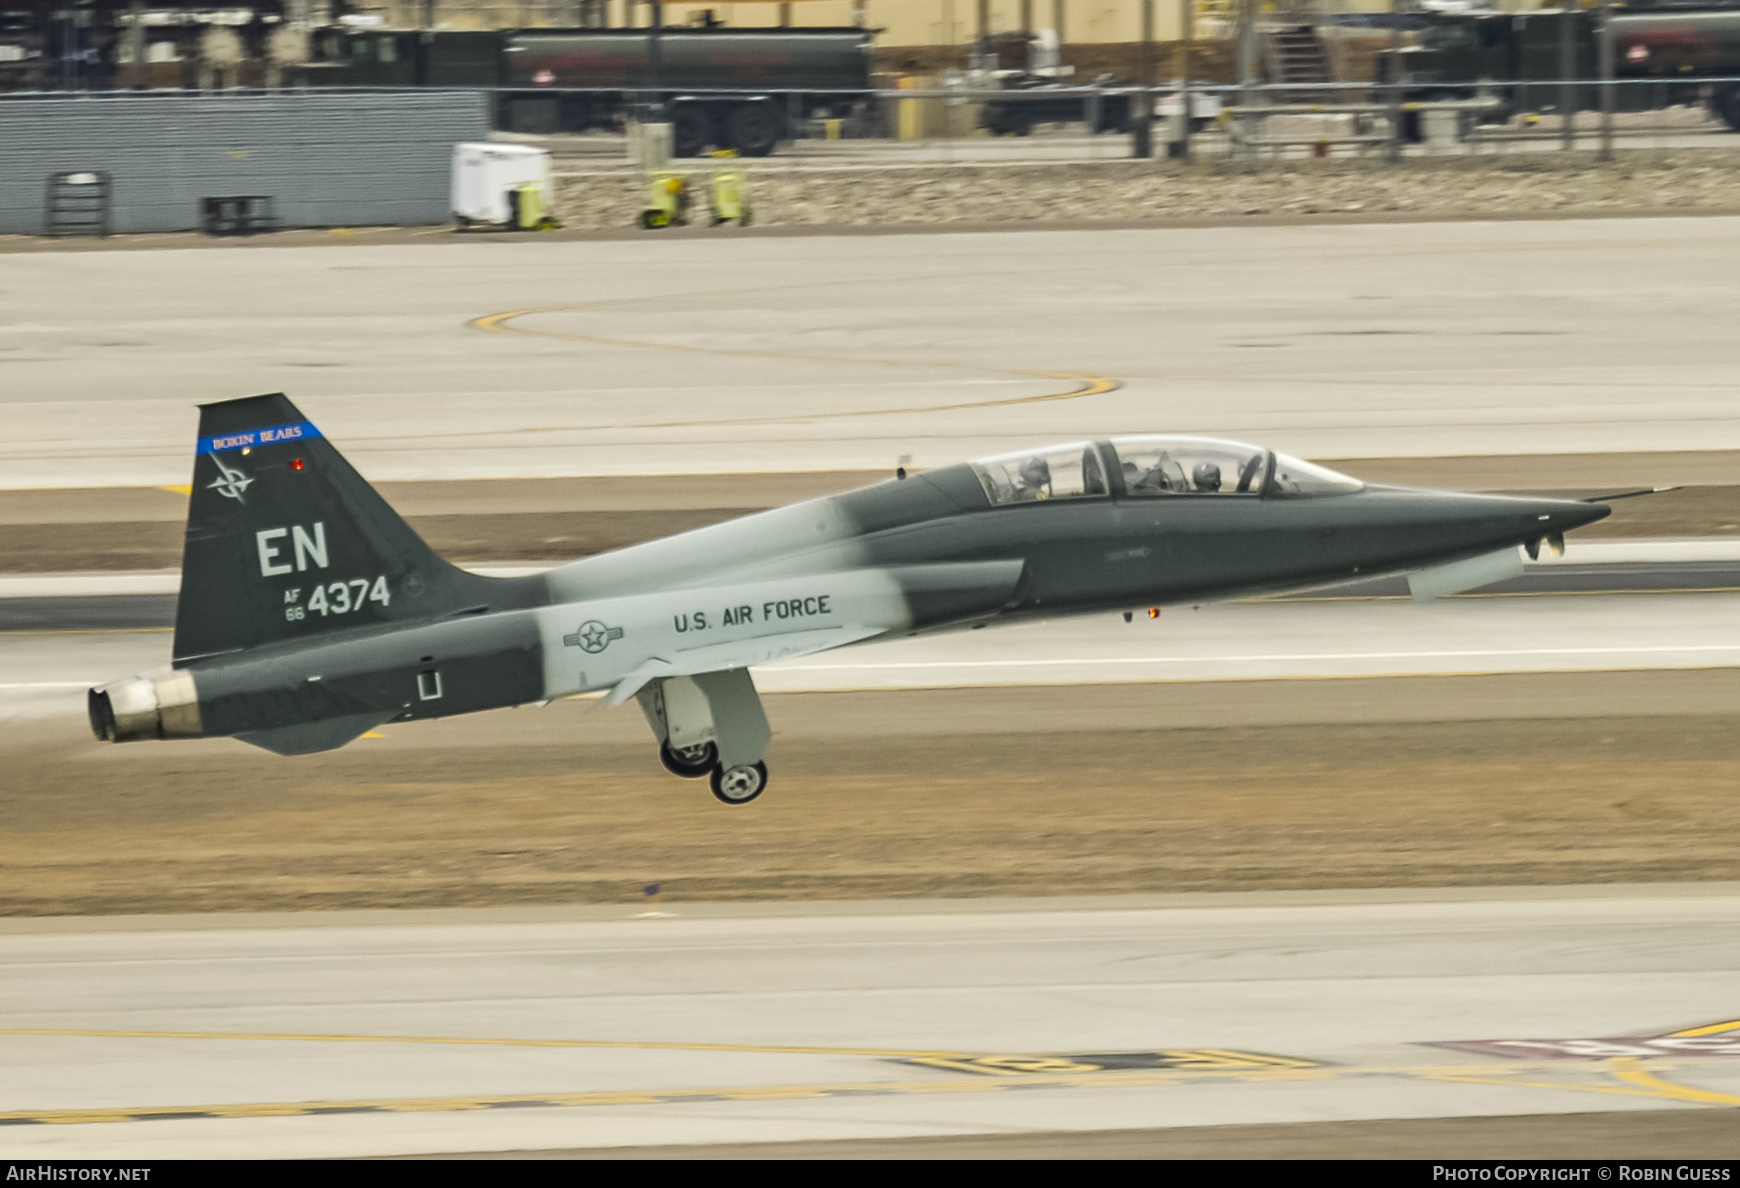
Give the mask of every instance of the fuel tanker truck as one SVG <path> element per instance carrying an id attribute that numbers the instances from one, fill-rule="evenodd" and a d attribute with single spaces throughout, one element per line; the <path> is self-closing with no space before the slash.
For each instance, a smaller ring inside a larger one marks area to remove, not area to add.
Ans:
<path id="1" fill-rule="evenodd" d="M 417 32 L 386 29 L 323 29 L 312 38 L 311 84 L 353 87 L 480 87 L 494 90 L 497 129 L 530 133 L 620 128 L 638 110 L 659 109 L 672 125 L 672 151 L 678 156 L 696 156 L 714 147 L 735 149 L 744 156 L 766 156 L 792 135 L 796 123 L 814 118 L 850 119 L 867 111 L 871 99 L 870 68 L 871 31 L 860 28 L 739 28 L 683 26 L 654 31 L 644 28 Z"/>
<path id="2" fill-rule="evenodd" d="M 1572 79 L 1597 79 L 1598 12 L 1588 9 L 1542 9 L 1520 13 L 1481 10 L 1429 13 L 1418 45 L 1379 54 L 1379 81 L 1400 80 L 1407 100 L 1421 101 L 1489 96 L 1501 103 L 1481 118 L 1500 123 L 1521 112 L 1558 113 L 1561 106 L 1560 28 L 1569 24 Z M 1613 5 L 1614 77 L 1626 81 L 1614 88 L 1616 110 L 1637 111 L 1701 102 L 1733 129 L 1740 132 L 1740 82 L 1719 80 L 1740 78 L 1740 7 L 1624 7 Z M 1598 110 L 1601 104 L 1598 89 L 1586 86 L 1573 88 L 1573 110 Z"/>

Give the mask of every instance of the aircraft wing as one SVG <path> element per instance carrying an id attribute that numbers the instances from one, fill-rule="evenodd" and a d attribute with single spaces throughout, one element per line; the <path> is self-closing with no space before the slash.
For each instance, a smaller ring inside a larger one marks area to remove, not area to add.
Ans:
<path id="1" fill-rule="evenodd" d="M 614 706 L 623 704 L 651 680 L 672 676 L 690 676 L 703 673 L 732 670 L 770 663 L 777 660 L 816 653 L 863 641 L 887 633 L 885 626 L 850 626 L 796 631 L 776 635 L 673 651 L 668 657 L 654 657 L 635 669 L 616 684 L 606 698 L 604 704 Z"/>
<path id="2" fill-rule="evenodd" d="M 703 643 L 693 638 L 693 625 L 673 631 L 665 624 L 686 618 L 679 612 L 694 602 L 694 591 L 592 606 L 585 610 L 565 607 L 552 612 L 549 630 L 556 637 L 578 613 L 620 617 L 632 639 L 648 639 L 639 659 L 609 683 L 606 705 L 623 704 L 650 681 L 671 677 L 730 671 L 833 649 L 906 629 L 916 617 L 932 622 L 992 613 L 1007 603 L 1025 568 L 1021 559 L 895 567 L 815 575 L 800 587 L 787 578 L 711 591 L 715 605 L 738 606 L 745 616 L 732 628 L 720 613 L 701 626 L 711 634 L 727 630 L 734 637 Z M 777 599 L 813 590 L 822 608 L 836 621 L 824 626 L 805 616 L 777 624 L 778 629 L 761 633 L 769 623 L 762 609 L 782 605 Z"/>

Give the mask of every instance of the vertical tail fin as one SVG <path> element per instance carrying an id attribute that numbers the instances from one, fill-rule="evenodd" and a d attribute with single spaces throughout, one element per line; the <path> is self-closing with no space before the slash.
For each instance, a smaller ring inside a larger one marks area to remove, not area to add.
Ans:
<path id="1" fill-rule="evenodd" d="M 282 393 L 202 405 L 172 651 L 177 662 L 390 621 L 425 619 L 473 607 L 496 609 L 542 601 L 540 579 L 503 581 L 466 573 L 440 559 Z"/>

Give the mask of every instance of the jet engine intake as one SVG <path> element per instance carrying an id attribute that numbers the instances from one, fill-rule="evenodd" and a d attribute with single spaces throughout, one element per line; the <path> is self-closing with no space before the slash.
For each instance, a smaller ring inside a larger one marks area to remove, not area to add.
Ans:
<path id="1" fill-rule="evenodd" d="M 178 737 L 198 737 L 203 733 L 197 690 L 193 673 L 182 670 L 156 676 L 140 676 L 91 689 L 88 696 L 88 711 L 93 732 L 99 740 L 117 742 Z"/>

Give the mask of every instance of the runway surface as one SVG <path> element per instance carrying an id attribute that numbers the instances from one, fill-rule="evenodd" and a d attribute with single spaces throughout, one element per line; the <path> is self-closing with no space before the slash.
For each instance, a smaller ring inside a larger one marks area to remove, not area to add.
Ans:
<path id="1" fill-rule="evenodd" d="M 197 402 L 283 389 L 374 479 L 891 468 L 903 455 L 926 467 L 1035 441 L 1134 431 L 1204 432 L 1246 437 L 1312 458 L 1740 449 L 1732 376 L 1740 351 L 1723 320 L 1740 246 L 1734 218 L 1567 222 L 1103 231 L 744 240 L 271 249 L 13 255 L 0 315 L 7 439 L 0 446 L 0 486 L 147 486 L 185 482 Z"/>
<path id="2" fill-rule="evenodd" d="M 1731 1155 L 1740 1141 L 1723 1106 L 1740 1105 L 1740 887 L 1711 885 L 1423 893 L 1396 892 L 1015 902 L 744 906 L 639 917 L 625 908 L 321 917 L 11 922 L 0 926 L 0 1149 L 9 1157 L 328 1156 L 1191 1127 L 1232 1124 L 1626 1111 L 1713 1110 L 1699 1148 Z"/>

